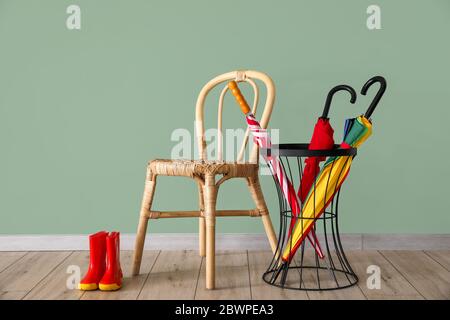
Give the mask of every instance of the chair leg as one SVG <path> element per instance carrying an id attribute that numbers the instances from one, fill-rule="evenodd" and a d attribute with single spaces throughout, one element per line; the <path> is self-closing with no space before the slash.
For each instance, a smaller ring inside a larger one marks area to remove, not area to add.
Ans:
<path id="1" fill-rule="evenodd" d="M 132 275 L 138 275 L 140 271 L 140 267 L 141 263 L 145 240 L 148 222 L 148 213 L 150 210 L 155 190 L 156 182 L 156 176 L 151 173 L 149 169 L 147 169 L 147 173 L 144 191 L 141 207 L 140 214 L 139 222 L 136 236 L 133 262 Z"/>
<path id="2" fill-rule="evenodd" d="M 269 240 L 270 245 L 273 253 L 275 253 L 277 249 L 277 239 L 276 234 L 274 230 L 269 213 L 265 215 L 261 216 L 265 230 L 267 236 Z"/>
<path id="3" fill-rule="evenodd" d="M 206 256 L 206 227 L 205 218 L 206 217 L 202 216 L 199 219 L 199 254 L 202 258 Z M 203 187 L 201 183 L 198 183 L 199 195 L 199 208 L 202 213 L 204 212 L 204 202 Z"/>
<path id="4" fill-rule="evenodd" d="M 216 204 L 217 192 L 217 188 L 215 184 L 215 179 L 213 175 L 206 175 L 205 180 L 204 198 L 205 206 L 206 237 L 206 289 L 215 289 L 215 219 Z"/>
<path id="5" fill-rule="evenodd" d="M 248 178 L 248 185 L 253 199 L 257 208 L 261 212 L 261 216 L 265 230 L 267 236 L 273 253 L 275 253 L 277 249 L 277 238 L 272 224 L 267 206 L 262 192 L 258 177 Z"/>

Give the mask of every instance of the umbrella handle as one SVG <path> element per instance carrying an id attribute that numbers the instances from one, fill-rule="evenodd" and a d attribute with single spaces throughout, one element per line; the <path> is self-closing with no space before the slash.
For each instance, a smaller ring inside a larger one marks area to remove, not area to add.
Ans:
<path id="1" fill-rule="evenodd" d="M 332 99 L 335 93 L 339 91 L 343 91 L 343 90 L 348 92 L 352 95 L 350 101 L 353 105 L 356 101 L 357 95 L 355 90 L 351 87 L 347 85 L 338 85 L 331 89 L 328 94 L 327 97 L 324 108 L 321 118 L 326 119 L 328 118 L 328 115 Z"/>
<path id="2" fill-rule="evenodd" d="M 382 97 L 387 87 L 386 79 L 384 77 L 380 76 L 374 76 L 365 83 L 361 90 L 361 95 L 366 95 L 367 92 L 370 87 L 375 83 L 380 83 L 380 87 L 377 93 L 371 103 L 369 107 L 364 115 L 366 119 L 369 119 Z"/>
<path id="3" fill-rule="evenodd" d="M 228 83 L 228 87 L 232 93 L 235 98 L 241 109 L 244 114 L 247 114 L 251 112 L 251 110 L 249 106 L 241 92 L 236 82 L 237 81 L 231 81 Z"/>

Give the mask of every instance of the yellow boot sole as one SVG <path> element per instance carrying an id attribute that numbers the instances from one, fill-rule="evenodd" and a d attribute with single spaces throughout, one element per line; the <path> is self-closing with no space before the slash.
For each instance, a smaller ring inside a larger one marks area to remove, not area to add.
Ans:
<path id="1" fill-rule="evenodd" d="M 121 288 L 121 286 L 117 284 L 113 283 L 114 284 L 104 284 L 100 283 L 98 287 L 99 287 L 100 290 L 105 291 L 115 291 Z"/>
<path id="2" fill-rule="evenodd" d="M 80 289 L 78 290 L 89 291 L 96 290 L 98 289 L 98 285 L 95 283 L 91 283 L 85 284 L 79 283 L 78 288 Z"/>

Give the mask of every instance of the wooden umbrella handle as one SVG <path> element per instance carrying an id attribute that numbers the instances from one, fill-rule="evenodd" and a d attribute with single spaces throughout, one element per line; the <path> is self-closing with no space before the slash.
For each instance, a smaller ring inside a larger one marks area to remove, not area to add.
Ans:
<path id="1" fill-rule="evenodd" d="M 236 82 L 237 81 L 231 81 L 228 83 L 228 87 L 232 93 L 239 105 L 241 109 L 244 114 L 247 114 L 251 112 L 251 110 L 249 106 L 241 92 Z"/>

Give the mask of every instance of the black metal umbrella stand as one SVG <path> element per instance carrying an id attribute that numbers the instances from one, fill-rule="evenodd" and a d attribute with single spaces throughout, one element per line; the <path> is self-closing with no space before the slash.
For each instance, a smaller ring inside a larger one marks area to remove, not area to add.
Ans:
<path id="1" fill-rule="evenodd" d="M 348 261 L 340 238 L 338 220 L 339 214 L 338 210 L 339 206 L 340 187 L 336 186 L 335 194 L 321 216 L 315 220 L 312 228 L 316 234 L 322 250 L 324 257 L 319 256 L 310 241 L 304 239 L 291 259 L 286 262 L 281 255 L 287 246 L 292 249 L 293 244 L 289 236 L 289 232 L 292 216 L 292 209 L 285 197 L 277 178 L 273 179 L 277 188 L 280 210 L 280 223 L 277 250 L 267 270 L 263 275 L 263 280 L 268 284 L 282 288 L 313 291 L 343 289 L 354 285 L 358 282 L 358 278 Z M 268 155 L 277 156 L 287 176 L 297 191 L 302 179 L 305 158 L 320 156 L 331 157 L 348 156 L 353 158 L 356 154 L 356 149 L 338 149 L 337 144 L 333 150 L 308 150 L 308 144 L 282 144 L 273 145 L 271 149 L 260 150 Z M 308 218 L 299 216 L 293 218 L 295 223 Z M 316 191 L 315 183 L 312 188 Z"/>

